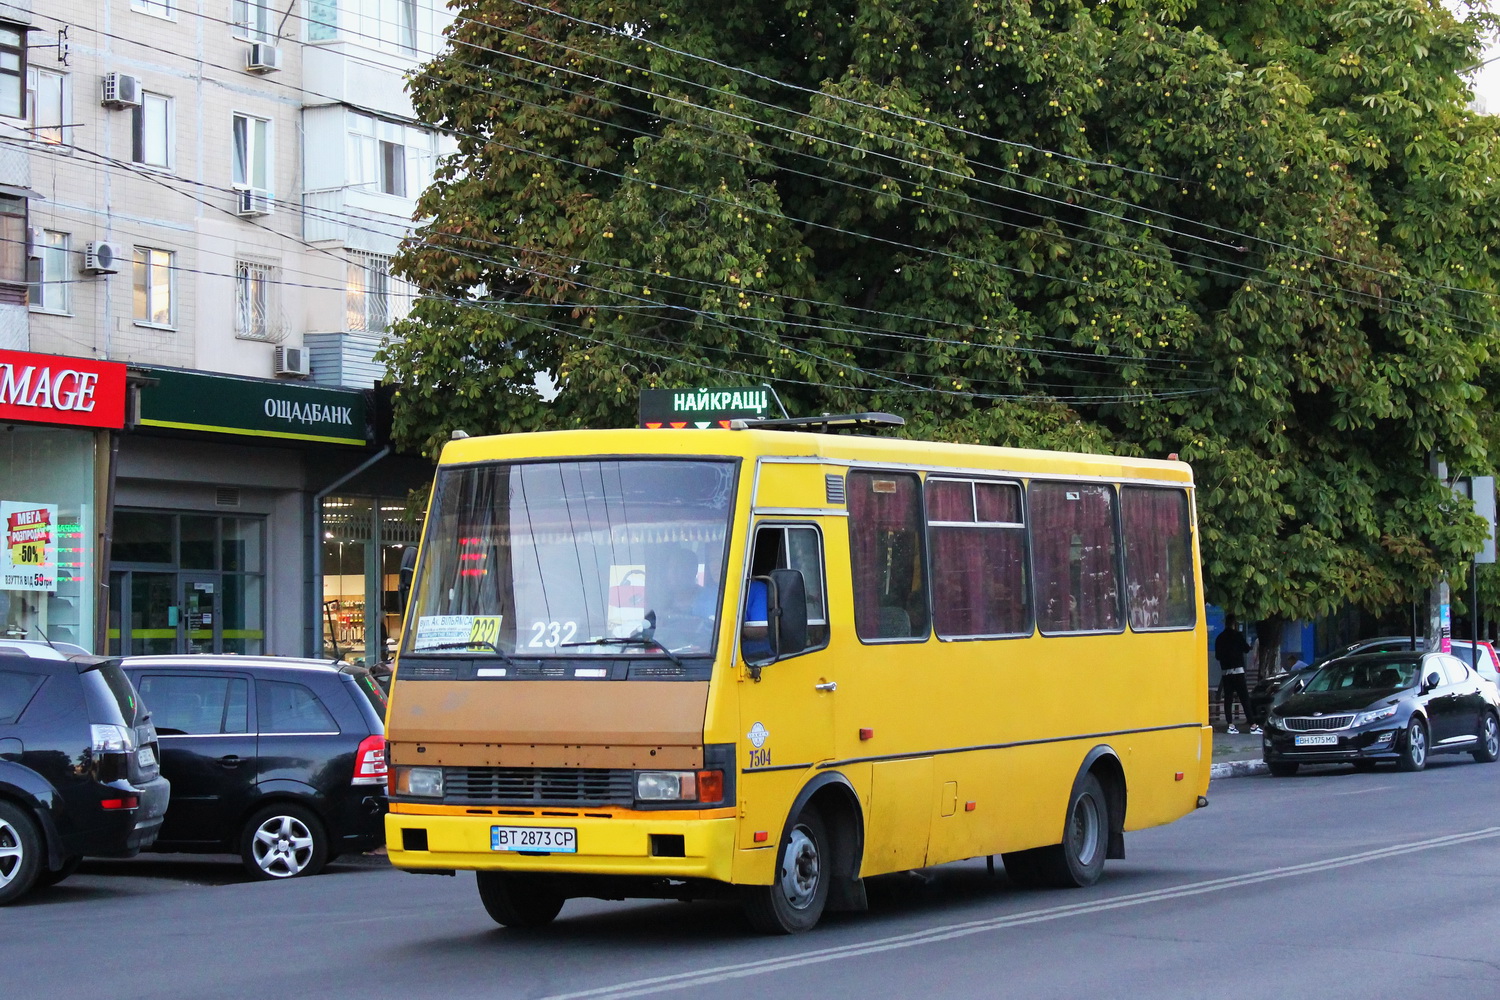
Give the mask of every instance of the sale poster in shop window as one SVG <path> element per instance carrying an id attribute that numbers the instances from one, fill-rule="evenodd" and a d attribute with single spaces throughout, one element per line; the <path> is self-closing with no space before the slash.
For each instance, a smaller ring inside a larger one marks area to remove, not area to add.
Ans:
<path id="1" fill-rule="evenodd" d="M 58 507 L 53 504 L 3 500 L 0 504 L 0 543 L 0 589 L 11 590 L 55 591 L 57 586 L 57 541 Z"/>

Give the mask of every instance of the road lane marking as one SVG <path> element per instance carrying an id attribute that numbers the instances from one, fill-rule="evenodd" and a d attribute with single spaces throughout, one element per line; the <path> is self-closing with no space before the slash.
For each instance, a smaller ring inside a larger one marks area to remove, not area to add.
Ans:
<path id="1" fill-rule="evenodd" d="M 620 1000 L 694 987 L 944 941 L 1015 927 L 1210 893 L 1377 861 L 1402 855 L 1500 838 L 1500 826 L 1465 832 L 1327 859 L 1092 901 L 1057 906 L 998 917 L 943 926 L 867 941 L 755 961 L 702 969 L 549 996 L 544 1000 Z"/>

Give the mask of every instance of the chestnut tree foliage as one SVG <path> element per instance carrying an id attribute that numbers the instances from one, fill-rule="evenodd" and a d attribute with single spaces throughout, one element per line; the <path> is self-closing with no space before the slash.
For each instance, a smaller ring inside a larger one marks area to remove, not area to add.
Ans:
<path id="1" fill-rule="evenodd" d="M 424 222 L 397 262 L 423 294 L 385 356 L 398 391 L 397 435 L 431 454 L 454 427 L 473 433 L 632 425 L 640 388 L 770 383 L 793 414 L 884 409 L 905 416 L 914 437 L 1181 458 L 1195 465 L 1208 596 L 1250 619 L 1315 616 L 1351 603 L 1373 608 L 1415 597 L 1478 544 L 1478 524 L 1426 470 L 1435 452 L 1457 471 L 1487 472 L 1495 433 L 1497 126 L 1468 108 L 1467 70 L 1491 21 L 1483 10 L 1452 14 L 1431 0 L 724 0 L 461 1 L 447 50 L 415 75 L 410 88 L 419 117 L 452 133 L 456 147 L 419 203 Z M 538 372 L 557 380 L 552 400 L 534 388 Z"/>

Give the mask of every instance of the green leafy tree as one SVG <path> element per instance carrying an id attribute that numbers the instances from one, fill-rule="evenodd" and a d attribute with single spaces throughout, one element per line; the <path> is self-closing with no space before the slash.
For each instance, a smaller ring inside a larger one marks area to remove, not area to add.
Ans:
<path id="1" fill-rule="evenodd" d="M 398 263 L 425 294 L 386 355 L 398 390 L 397 432 L 409 444 L 433 450 L 453 427 L 486 432 L 632 424 L 640 388 L 769 381 L 794 412 L 884 409 L 904 414 L 918 437 L 1181 457 L 1195 464 L 1209 597 L 1251 619 L 1318 616 L 1353 602 L 1372 608 L 1415 597 L 1477 544 L 1478 526 L 1425 469 L 1437 452 L 1458 472 L 1488 469 L 1496 328 L 1496 125 L 1471 113 L 1461 71 L 1474 62 L 1487 14 L 1458 18 L 1427 0 L 1098 1 L 742 0 L 717 5 L 671 0 L 581 0 L 549 7 L 503 0 L 466 0 L 445 51 L 411 82 L 418 115 L 454 133 L 458 146 L 419 205 L 425 223 Z M 534 387 L 541 372 L 561 389 L 548 401 Z"/>

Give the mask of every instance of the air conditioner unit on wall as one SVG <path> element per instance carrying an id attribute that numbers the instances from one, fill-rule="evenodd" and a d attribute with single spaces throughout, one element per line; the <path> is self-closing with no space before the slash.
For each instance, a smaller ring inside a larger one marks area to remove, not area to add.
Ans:
<path id="1" fill-rule="evenodd" d="M 27 257 L 34 259 L 39 259 L 43 257 L 46 244 L 45 229 L 33 227 L 28 230 Z"/>
<path id="2" fill-rule="evenodd" d="M 82 269 L 88 274 L 110 274 L 117 273 L 122 255 L 120 247 L 116 244 L 104 241 L 91 241 L 86 244 Z"/>
<path id="3" fill-rule="evenodd" d="M 276 46 L 266 43 L 252 43 L 247 53 L 247 59 L 246 70 L 253 72 L 270 72 L 279 70 L 281 66 L 281 52 Z"/>
<path id="4" fill-rule="evenodd" d="M 111 71 L 102 78 L 101 87 L 101 104 L 107 107 L 118 108 L 136 107 L 142 103 L 140 80 L 136 77 Z"/>
<path id="5" fill-rule="evenodd" d="M 236 197 L 235 214 L 243 218 L 248 218 L 268 215 L 274 212 L 274 201 L 268 192 L 246 189 L 235 191 Z"/>
<path id="6" fill-rule="evenodd" d="M 279 377 L 307 378 L 310 374 L 310 361 L 305 348 L 278 346 L 274 349 L 274 374 Z"/>

